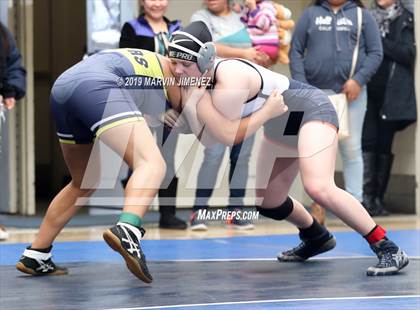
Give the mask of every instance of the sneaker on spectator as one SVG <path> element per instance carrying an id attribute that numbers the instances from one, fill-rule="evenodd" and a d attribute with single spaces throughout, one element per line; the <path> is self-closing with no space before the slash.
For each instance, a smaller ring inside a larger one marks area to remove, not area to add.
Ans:
<path id="1" fill-rule="evenodd" d="M 190 229 L 193 231 L 206 231 L 208 230 L 208 226 L 206 225 L 206 221 L 198 218 L 198 212 L 192 212 L 190 219 Z"/>
<path id="2" fill-rule="evenodd" d="M 235 209 L 234 212 L 236 212 L 236 215 L 230 218 L 228 218 L 226 222 L 228 227 L 230 227 L 239 230 L 251 230 L 255 229 L 255 227 L 252 222 L 252 221 L 246 219 L 242 219 L 240 215 L 243 211 L 240 209 Z"/>
<path id="3" fill-rule="evenodd" d="M 8 239 L 9 235 L 9 234 L 5 228 L 4 226 L 0 225 L 0 241 L 2 241 Z"/>

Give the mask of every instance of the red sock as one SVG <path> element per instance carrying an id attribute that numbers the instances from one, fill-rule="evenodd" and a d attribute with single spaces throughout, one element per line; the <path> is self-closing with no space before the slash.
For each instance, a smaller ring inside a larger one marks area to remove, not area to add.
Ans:
<path id="1" fill-rule="evenodd" d="M 381 226 L 377 225 L 364 237 L 368 242 L 369 244 L 373 244 L 385 238 L 386 236 L 386 231 Z"/>

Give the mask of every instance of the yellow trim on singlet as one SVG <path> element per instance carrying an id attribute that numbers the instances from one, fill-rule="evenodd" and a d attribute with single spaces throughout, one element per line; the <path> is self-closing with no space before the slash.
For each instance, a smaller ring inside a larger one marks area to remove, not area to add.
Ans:
<path id="1" fill-rule="evenodd" d="M 123 49 L 116 49 L 115 51 L 121 54 L 125 57 L 130 61 L 132 65 L 136 75 L 140 75 L 164 80 L 164 74 L 159 60 L 157 55 L 153 52 L 147 50 L 128 48 Z M 163 90 L 165 94 L 165 98 L 168 100 L 167 90 L 163 86 Z"/>
<path id="2" fill-rule="evenodd" d="M 104 126 L 99 128 L 96 133 L 96 138 L 97 138 L 106 131 L 110 129 L 118 126 L 124 124 L 134 122 L 144 121 L 144 118 L 140 116 L 135 116 L 137 117 L 128 117 L 130 118 L 121 119 L 117 121 L 109 123 L 108 124 Z"/>
<path id="3" fill-rule="evenodd" d="M 72 140 L 59 139 L 59 142 L 63 144 L 76 144 L 76 141 Z"/>

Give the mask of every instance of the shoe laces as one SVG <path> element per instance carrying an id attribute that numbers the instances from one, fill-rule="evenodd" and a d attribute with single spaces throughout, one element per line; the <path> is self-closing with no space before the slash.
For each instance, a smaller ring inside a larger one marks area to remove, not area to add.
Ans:
<path id="1" fill-rule="evenodd" d="M 55 269 L 57 268 L 57 265 L 53 262 L 52 258 L 54 257 L 52 256 L 45 262 L 49 264 Z"/>
<path id="2" fill-rule="evenodd" d="M 393 249 L 389 248 L 388 249 L 384 249 L 378 252 L 378 256 L 379 260 L 378 264 L 375 266 L 380 267 L 387 267 L 391 265 L 392 265 L 394 252 Z"/>

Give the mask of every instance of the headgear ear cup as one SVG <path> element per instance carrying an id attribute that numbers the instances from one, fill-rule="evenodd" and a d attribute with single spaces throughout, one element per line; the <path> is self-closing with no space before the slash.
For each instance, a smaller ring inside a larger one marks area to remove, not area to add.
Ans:
<path id="1" fill-rule="evenodd" d="M 213 65 L 216 57 L 216 48 L 213 42 L 208 42 L 203 44 L 199 51 L 199 57 L 197 57 L 197 65 L 201 73 L 204 73 L 212 68 Z"/>

